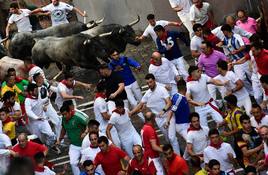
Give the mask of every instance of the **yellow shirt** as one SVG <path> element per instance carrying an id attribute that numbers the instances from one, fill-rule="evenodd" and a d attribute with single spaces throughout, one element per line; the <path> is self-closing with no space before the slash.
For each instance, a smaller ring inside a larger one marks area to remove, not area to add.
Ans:
<path id="1" fill-rule="evenodd" d="M 202 168 L 201 170 L 194 174 L 197 175 L 208 175 L 208 174 L 206 170 Z"/>
<path id="2" fill-rule="evenodd" d="M 240 118 L 243 113 L 243 112 L 240 108 L 236 107 L 238 108 L 235 108 L 235 110 L 228 112 L 227 117 L 226 116 L 225 120 L 230 130 L 238 129 L 242 129 L 242 126 L 240 122 Z"/>
<path id="3" fill-rule="evenodd" d="M 5 123 L 3 126 L 3 132 L 7 134 L 7 135 L 11 140 L 15 138 L 16 136 L 15 126 L 15 122 L 7 122 L 9 123 Z"/>
<path id="4" fill-rule="evenodd" d="M 4 92 L 10 91 L 14 92 L 16 94 L 15 99 L 18 103 L 20 102 L 18 98 L 18 94 L 22 93 L 22 91 L 15 85 L 12 87 L 10 87 L 6 85 L 4 85 L 1 90 L 1 97 L 4 97 L 2 96 L 6 93 Z"/>

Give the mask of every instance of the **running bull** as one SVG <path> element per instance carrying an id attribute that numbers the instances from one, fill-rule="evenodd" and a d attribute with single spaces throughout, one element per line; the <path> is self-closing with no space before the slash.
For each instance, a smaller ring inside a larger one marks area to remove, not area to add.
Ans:
<path id="1" fill-rule="evenodd" d="M 99 24 L 103 22 L 104 18 L 103 19 L 96 21 L 92 21 L 86 24 L 79 22 L 71 22 L 66 24 L 62 24 L 57 26 L 53 26 L 42 30 L 40 30 L 33 32 L 23 32 L 15 34 L 11 41 L 9 45 L 9 49 L 8 49 L 10 54 L 13 58 L 25 60 L 23 59 L 28 59 L 32 56 L 31 51 L 36 41 L 42 38 L 50 36 L 61 37 L 69 36 L 73 34 L 76 34 L 81 32 L 95 27 Z"/>
<path id="2" fill-rule="evenodd" d="M 112 24 L 100 26 L 98 30 L 100 32 L 105 32 L 98 35 L 78 34 L 62 38 L 52 37 L 47 37 L 38 41 L 34 46 L 32 50 L 32 59 L 35 64 L 41 67 L 46 66 L 53 62 L 62 63 L 68 66 L 77 66 L 88 69 L 96 69 L 99 64 L 98 58 L 102 59 L 103 61 L 108 62 L 108 53 L 109 49 L 114 48 L 121 52 L 125 51 L 127 43 L 139 46 L 140 42 L 136 40 L 136 35 L 132 27 L 130 27 L 134 25 L 140 21 L 139 16 L 138 19 L 125 26 L 123 26 L 116 24 Z"/>

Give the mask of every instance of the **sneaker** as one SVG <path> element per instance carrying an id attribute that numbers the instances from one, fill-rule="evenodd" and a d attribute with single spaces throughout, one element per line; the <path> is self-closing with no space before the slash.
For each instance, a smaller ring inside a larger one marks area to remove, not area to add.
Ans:
<path id="1" fill-rule="evenodd" d="M 61 151 L 58 146 L 55 145 L 51 147 L 50 150 L 51 150 L 58 155 L 62 154 L 61 153 Z"/>

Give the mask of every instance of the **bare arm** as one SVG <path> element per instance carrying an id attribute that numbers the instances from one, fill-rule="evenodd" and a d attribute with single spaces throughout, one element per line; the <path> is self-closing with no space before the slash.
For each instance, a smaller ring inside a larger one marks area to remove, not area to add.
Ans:
<path id="1" fill-rule="evenodd" d="M 262 144 L 257 147 L 249 150 L 248 151 L 247 147 L 243 147 L 242 150 L 244 156 L 248 157 L 255 153 L 256 153 L 261 150 L 263 149 L 263 145 Z"/>
<path id="2" fill-rule="evenodd" d="M 229 82 L 227 81 L 228 82 L 223 82 L 219 80 L 215 79 L 211 78 L 213 79 L 210 79 L 210 83 L 211 83 L 217 86 L 223 86 Z"/>
<path id="3" fill-rule="evenodd" d="M 119 86 L 117 90 L 109 96 L 111 97 L 109 98 L 113 99 L 114 98 L 121 93 L 123 92 L 121 91 L 123 91 L 125 87 L 124 83 L 119 83 L 118 86 Z"/>
<path id="4" fill-rule="evenodd" d="M 91 88 L 92 85 L 87 83 L 84 83 L 79 81 L 75 81 L 75 86 L 82 87 L 83 87 L 87 89 Z"/>
<path id="5" fill-rule="evenodd" d="M 66 133 L 66 129 L 65 131 L 64 127 L 62 127 L 59 139 L 58 138 L 57 144 L 60 144 L 61 141 L 64 137 Z"/>
<path id="6" fill-rule="evenodd" d="M 106 134 L 108 139 L 111 140 L 112 143 L 114 143 L 112 139 L 111 132 L 110 132 L 113 126 L 113 125 L 109 123 L 107 126 L 106 130 Z"/>
<path id="7" fill-rule="evenodd" d="M 105 112 L 101 113 L 101 114 L 104 120 L 109 120 L 110 119 L 110 115 L 106 112 Z"/>
<path id="8" fill-rule="evenodd" d="M 83 97 L 81 96 L 68 95 L 66 92 L 60 92 L 60 96 L 61 95 L 63 99 L 67 100 L 72 99 L 83 99 Z"/>
<path id="9" fill-rule="evenodd" d="M 8 23 L 6 27 L 6 37 L 9 37 L 9 33 L 10 27 L 11 24 Z"/>
<path id="10" fill-rule="evenodd" d="M 191 53 L 192 57 L 197 58 L 202 54 L 198 51 L 196 50 L 191 50 Z"/>
<path id="11" fill-rule="evenodd" d="M 186 93 L 186 96 L 187 100 L 191 105 L 196 106 L 204 106 L 205 104 L 206 103 L 202 103 L 194 101 L 189 93 Z"/>
<path id="12" fill-rule="evenodd" d="M 176 7 L 172 8 L 175 12 L 179 12 L 179 11 L 183 10 L 183 7 L 177 5 Z"/>
<path id="13" fill-rule="evenodd" d="M 168 21 L 168 26 L 181 26 L 182 24 L 182 22 Z"/>
<path id="14" fill-rule="evenodd" d="M 36 13 L 43 12 L 42 8 L 38 8 L 32 11 L 31 12 L 30 14 L 35 14 Z"/>
<path id="15" fill-rule="evenodd" d="M 72 9 L 75 11 L 80 15 L 84 17 L 87 15 L 79 9 L 75 7 Z"/>
<path id="16" fill-rule="evenodd" d="M 187 151 L 187 153 L 191 156 L 195 156 L 196 155 L 193 151 L 193 145 L 191 143 L 187 143 L 186 147 Z"/>
<path id="17" fill-rule="evenodd" d="M 238 91 L 244 87 L 243 81 L 239 79 L 239 80 L 235 82 L 236 86 L 233 90 L 232 88 L 232 92 L 234 92 Z"/>
<path id="18" fill-rule="evenodd" d="M 155 139 L 151 139 L 150 142 L 151 146 L 153 150 L 161 153 L 162 152 L 163 152 L 162 148 L 158 145 L 157 144 Z"/>
<path id="19" fill-rule="evenodd" d="M 143 107 L 145 104 L 142 102 L 141 102 L 133 109 L 131 109 L 133 110 L 129 112 L 130 117 L 131 116 L 139 112 L 140 112 L 140 111 Z"/>

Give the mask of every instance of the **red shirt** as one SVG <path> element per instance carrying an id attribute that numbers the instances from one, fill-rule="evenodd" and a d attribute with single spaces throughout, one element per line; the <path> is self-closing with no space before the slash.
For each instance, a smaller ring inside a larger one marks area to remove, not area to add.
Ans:
<path id="1" fill-rule="evenodd" d="M 34 155 L 39 152 L 45 152 L 47 149 L 47 147 L 43 145 L 30 141 L 27 142 L 29 143 L 27 143 L 25 148 L 21 148 L 18 143 L 17 145 L 16 145 L 11 149 L 15 152 L 19 153 L 19 155 L 24 157 L 28 157 L 32 159 L 34 162 Z"/>
<path id="2" fill-rule="evenodd" d="M 141 164 L 139 164 L 137 160 L 134 158 L 130 160 L 129 165 L 130 163 L 129 168 L 129 174 L 133 173 L 133 171 L 137 171 L 142 175 L 155 175 L 156 173 L 156 169 L 152 160 L 153 159 L 148 158 L 145 156 L 143 156 L 143 163 Z"/>
<path id="3" fill-rule="evenodd" d="M 166 161 L 167 165 L 167 170 L 168 174 L 166 175 L 183 175 L 183 172 L 188 172 L 189 170 L 189 168 L 185 160 L 181 157 L 175 154 L 174 155 L 172 160 L 168 160 Z"/>
<path id="4" fill-rule="evenodd" d="M 263 48 L 259 56 L 255 57 L 254 55 L 257 66 L 259 74 L 264 75 L 268 75 L 268 50 L 264 49 Z"/>
<path id="5" fill-rule="evenodd" d="M 109 150 L 106 152 L 102 152 L 102 151 L 98 153 L 97 154 L 95 158 L 94 163 L 96 166 L 100 164 L 102 167 L 105 173 L 106 174 L 113 175 L 117 175 L 118 172 L 122 170 L 121 164 L 120 160 L 126 157 L 127 155 L 125 152 L 118 148 L 114 146 L 109 146 Z"/>
<path id="6" fill-rule="evenodd" d="M 142 127 L 141 134 L 143 143 L 144 151 L 144 155 L 150 158 L 155 158 L 159 157 L 159 153 L 158 152 L 153 150 L 151 146 L 150 140 L 154 140 L 155 139 L 158 146 L 159 144 L 159 140 L 158 138 L 155 130 L 151 124 L 144 124 L 143 129 Z"/>

